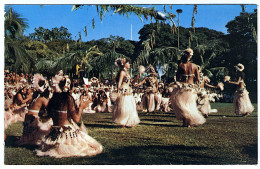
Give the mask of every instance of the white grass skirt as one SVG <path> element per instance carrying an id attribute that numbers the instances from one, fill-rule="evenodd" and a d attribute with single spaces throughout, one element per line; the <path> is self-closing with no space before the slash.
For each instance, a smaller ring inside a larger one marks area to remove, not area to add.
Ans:
<path id="1" fill-rule="evenodd" d="M 93 138 L 86 133 L 82 131 L 80 131 L 79 126 L 72 121 L 71 123 L 73 124 L 60 127 L 58 125 L 57 127 L 53 126 L 51 132 L 45 138 L 40 146 L 41 148 L 37 150 L 36 149 L 37 156 L 49 156 L 59 158 L 63 157 L 80 156 L 94 156 L 101 153 L 103 149 L 102 145 L 99 143 Z"/>
<path id="2" fill-rule="evenodd" d="M 133 127 L 140 123 L 140 120 L 137 113 L 135 100 L 133 96 L 131 95 L 126 95 L 120 94 L 122 95 L 118 96 L 115 102 L 113 109 L 113 115 L 112 120 L 116 123 L 120 125 L 128 126 L 129 127 Z"/>
<path id="3" fill-rule="evenodd" d="M 186 120 L 188 123 L 188 125 L 195 126 L 201 125 L 206 122 L 205 118 L 202 115 L 198 110 L 196 101 L 198 96 L 197 97 L 197 92 L 192 88 L 175 88 L 172 93 L 171 98 L 172 107 L 177 119 L 180 120 Z"/>

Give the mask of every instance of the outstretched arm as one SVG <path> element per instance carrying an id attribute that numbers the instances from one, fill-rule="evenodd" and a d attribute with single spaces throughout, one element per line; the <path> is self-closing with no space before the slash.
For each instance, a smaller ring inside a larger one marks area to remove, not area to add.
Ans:
<path id="1" fill-rule="evenodd" d="M 205 86 L 212 88 L 218 89 L 217 88 L 219 87 L 211 85 L 207 83 L 205 83 Z"/>
<path id="2" fill-rule="evenodd" d="M 141 78 L 141 74 L 139 73 L 136 77 L 131 83 L 132 85 L 136 83 L 137 80 Z"/>
<path id="3" fill-rule="evenodd" d="M 135 87 L 141 86 L 144 82 L 145 84 L 146 79 L 147 78 L 143 79 L 144 80 L 139 83 L 140 84 L 135 85 Z"/>
<path id="4" fill-rule="evenodd" d="M 237 85 L 239 85 L 242 79 L 243 78 L 239 77 L 237 82 L 229 81 L 227 81 L 227 83 Z"/>

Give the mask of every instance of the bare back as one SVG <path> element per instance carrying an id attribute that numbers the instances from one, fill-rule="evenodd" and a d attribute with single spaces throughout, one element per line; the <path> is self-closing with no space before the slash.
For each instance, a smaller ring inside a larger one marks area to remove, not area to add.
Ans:
<path id="1" fill-rule="evenodd" d="M 177 81 L 191 84 L 197 83 L 199 80 L 199 75 L 198 66 L 196 64 L 188 62 L 186 63 L 181 63 L 183 62 L 179 63 L 177 73 L 176 75 Z"/>
<path id="2" fill-rule="evenodd" d="M 29 109 L 34 110 L 40 110 L 42 106 L 47 107 L 49 100 L 48 98 L 42 97 L 38 97 L 29 107 L 28 109 L 31 110 Z"/>
<path id="3" fill-rule="evenodd" d="M 76 109 L 76 105 L 74 100 L 73 97 L 65 93 L 58 93 L 60 94 L 55 94 L 51 100 L 48 106 L 48 112 L 51 117 L 52 117 L 54 126 L 61 126 L 68 125 L 70 124 L 69 119 L 75 120 L 73 118 L 74 114 L 75 116 L 77 111 Z"/>

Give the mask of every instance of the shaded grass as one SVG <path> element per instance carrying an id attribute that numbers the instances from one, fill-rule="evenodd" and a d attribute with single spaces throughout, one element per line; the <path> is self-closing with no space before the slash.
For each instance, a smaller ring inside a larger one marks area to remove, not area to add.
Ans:
<path id="1" fill-rule="evenodd" d="M 201 126 L 193 128 L 181 128 L 182 122 L 175 119 L 174 112 L 169 112 L 139 113 L 141 124 L 133 128 L 122 128 L 111 121 L 113 115 L 109 113 L 83 114 L 83 119 L 90 135 L 102 144 L 105 147 L 103 153 L 94 157 L 81 157 L 63 158 L 59 159 L 48 157 L 37 157 L 34 152 L 35 147 L 20 147 L 16 146 L 15 142 L 22 133 L 22 123 L 20 122 L 13 124 L 5 131 L 8 136 L 5 145 L 5 153 L 4 162 L 8 165 L 18 164 L 27 165 L 83 165 L 128 165 L 132 164 L 153 165 L 190 164 L 258 164 L 257 149 L 258 144 L 257 135 L 257 105 L 255 104 L 255 111 L 249 116 L 245 118 L 234 115 L 233 105 L 230 103 L 213 103 L 212 108 L 218 109 L 218 113 L 213 114 L 208 117 L 206 123 Z"/>

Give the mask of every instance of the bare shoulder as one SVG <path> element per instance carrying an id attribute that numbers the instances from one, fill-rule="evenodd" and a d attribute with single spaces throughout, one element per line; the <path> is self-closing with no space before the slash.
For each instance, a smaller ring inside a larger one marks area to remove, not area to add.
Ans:
<path id="1" fill-rule="evenodd" d="M 39 97 L 39 99 L 37 99 L 43 103 L 45 103 L 49 101 L 49 99 L 44 97 Z"/>
<path id="2" fill-rule="evenodd" d="M 125 71 L 121 71 L 120 74 L 120 76 L 125 76 L 126 74 L 126 72 Z"/>
<path id="3" fill-rule="evenodd" d="M 194 69 L 198 69 L 198 65 L 194 64 L 196 63 L 191 63 L 192 68 Z"/>

